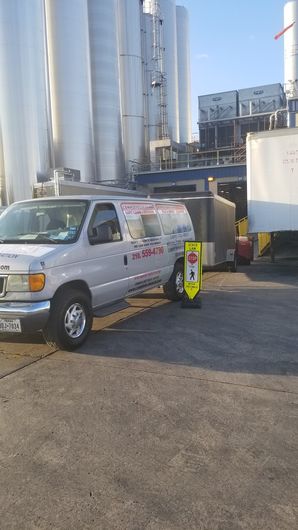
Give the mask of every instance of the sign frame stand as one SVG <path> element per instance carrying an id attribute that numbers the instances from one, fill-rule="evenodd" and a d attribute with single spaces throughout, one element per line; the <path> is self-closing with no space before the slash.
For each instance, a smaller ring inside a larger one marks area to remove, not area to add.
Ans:
<path id="1" fill-rule="evenodd" d="M 194 241 L 186 241 L 184 244 L 184 277 L 183 281 L 184 287 L 184 294 L 181 303 L 181 308 L 189 308 L 200 309 L 202 306 L 201 298 L 198 297 L 202 286 L 202 242 Z"/>

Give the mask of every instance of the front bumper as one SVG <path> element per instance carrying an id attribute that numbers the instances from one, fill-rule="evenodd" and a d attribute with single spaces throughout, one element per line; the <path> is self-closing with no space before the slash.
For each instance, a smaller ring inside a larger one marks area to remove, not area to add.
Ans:
<path id="1" fill-rule="evenodd" d="M 43 301 L 39 302 L 0 302 L 0 319 L 7 320 L 16 319 L 20 319 L 22 332 L 34 332 L 43 329 L 49 317 L 50 309 L 50 301 Z"/>

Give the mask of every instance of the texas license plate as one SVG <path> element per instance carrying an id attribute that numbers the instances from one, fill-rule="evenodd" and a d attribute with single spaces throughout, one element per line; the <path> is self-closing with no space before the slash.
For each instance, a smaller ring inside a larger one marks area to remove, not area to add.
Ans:
<path id="1" fill-rule="evenodd" d="M 22 331 L 21 328 L 21 324 L 20 319 L 0 319 L 0 332 L 14 332 L 19 333 Z"/>

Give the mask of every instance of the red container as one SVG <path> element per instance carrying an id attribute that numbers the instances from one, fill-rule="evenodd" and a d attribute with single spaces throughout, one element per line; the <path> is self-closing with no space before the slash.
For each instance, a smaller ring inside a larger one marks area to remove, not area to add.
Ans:
<path id="1" fill-rule="evenodd" d="M 253 259 L 253 248 L 252 241 L 246 236 L 238 236 L 236 239 L 236 250 L 239 264 L 250 264 L 250 263 Z"/>

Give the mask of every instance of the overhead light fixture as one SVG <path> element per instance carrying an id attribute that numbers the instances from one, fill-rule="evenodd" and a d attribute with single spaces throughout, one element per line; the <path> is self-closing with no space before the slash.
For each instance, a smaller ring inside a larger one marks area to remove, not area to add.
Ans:
<path id="1" fill-rule="evenodd" d="M 210 176 L 208 178 L 208 182 L 212 182 L 216 179 L 214 177 Z"/>

